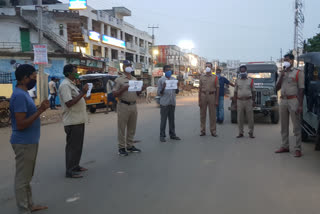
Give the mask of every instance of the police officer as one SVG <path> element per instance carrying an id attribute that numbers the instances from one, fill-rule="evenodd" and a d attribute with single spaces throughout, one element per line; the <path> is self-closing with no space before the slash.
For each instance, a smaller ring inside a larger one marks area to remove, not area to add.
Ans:
<path id="1" fill-rule="evenodd" d="M 206 70 L 205 74 L 201 75 L 200 79 L 199 92 L 199 101 L 200 113 L 201 131 L 200 136 L 205 136 L 206 134 L 206 120 L 207 108 L 209 108 L 210 131 L 212 136 L 217 137 L 216 130 L 216 108 L 219 104 L 219 81 L 217 76 L 212 74 L 212 63 L 208 62 L 206 64 Z"/>
<path id="2" fill-rule="evenodd" d="M 142 151 L 133 145 L 134 143 L 134 138 L 136 130 L 137 116 L 137 108 L 136 104 L 137 96 L 139 92 L 128 92 L 129 84 L 129 80 L 135 80 L 137 79 L 131 75 L 133 71 L 131 62 L 127 60 L 123 60 L 123 68 L 124 74 L 119 77 L 115 80 L 115 84 L 113 89 L 113 93 L 114 97 L 119 97 L 119 103 L 117 107 L 118 123 L 118 136 L 119 156 L 128 156 L 128 152 L 133 152 L 138 153 Z"/>
<path id="3" fill-rule="evenodd" d="M 301 136 L 300 121 L 302 110 L 303 105 L 304 87 L 304 73 L 296 68 L 293 68 L 294 58 L 293 54 L 288 54 L 284 56 L 284 70 L 281 71 L 280 79 L 278 81 L 276 87 L 277 91 L 281 89 L 280 113 L 281 123 L 281 127 L 282 143 L 281 148 L 274 152 L 279 153 L 284 153 L 289 152 L 289 118 L 290 116 L 292 121 L 293 127 L 293 131 L 296 139 L 295 152 L 295 157 L 302 157 L 301 148 Z"/>
<path id="4" fill-rule="evenodd" d="M 253 79 L 247 77 L 247 67 L 243 65 L 244 66 L 240 66 L 240 75 L 239 73 L 240 78 L 236 80 L 235 90 L 234 95 L 234 99 L 236 99 L 237 107 L 237 119 L 239 131 L 239 136 L 238 134 L 237 138 L 241 138 L 244 137 L 244 115 L 245 113 L 248 121 L 249 133 L 249 137 L 251 138 L 255 138 L 253 134 L 254 128 L 254 119 L 253 108 L 255 105 L 255 90 L 254 83 Z"/>

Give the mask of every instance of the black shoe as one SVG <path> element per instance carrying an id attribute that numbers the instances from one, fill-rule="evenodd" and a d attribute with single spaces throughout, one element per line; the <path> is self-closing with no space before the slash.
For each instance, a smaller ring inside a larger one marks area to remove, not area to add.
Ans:
<path id="1" fill-rule="evenodd" d="M 84 177 L 80 174 L 76 172 L 67 172 L 66 174 L 66 178 L 72 178 L 76 179 L 78 178 L 82 178 Z"/>
<path id="2" fill-rule="evenodd" d="M 200 135 L 201 136 L 205 136 L 206 135 L 203 131 Z"/>
<path id="3" fill-rule="evenodd" d="M 175 140 L 181 140 L 179 137 L 175 136 L 171 136 L 170 139 Z"/>
<path id="4" fill-rule="evenodd" d="M 119 155 L 122 156 L 128 156 L 128 151 L 127 153 L 126 149 L 122 148 L 123 149 L 119 149 Z"/>
<path id="5" fill-rule="evenodd" d="M 140 153 L 141 151 L 142 150 L 135 148 L 137 147 L 132 146 L 131 148 L 127 148 L 128 153 L 129 152 L 136 153 Z"/>
<path id="6" fill-rule="evenodd" d="M 162 142 L 166 142 L 166 139 L 164 137 L 160 137 L 160 141 Z"/>

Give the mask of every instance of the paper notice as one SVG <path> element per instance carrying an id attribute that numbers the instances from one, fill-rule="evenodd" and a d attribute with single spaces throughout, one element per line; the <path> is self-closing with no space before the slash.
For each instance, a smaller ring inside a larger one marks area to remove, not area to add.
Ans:
<path id="1" fill-rule="evenodd" d="M 90 97 L 92 88 L 93 88 L 93 84 L 91 83 L 87 83 L 88 85 L 88 89 L 86 97 Z"/>
<path id="2" fill-rule="evenodd" d="M 141 91 L 142 90 L 143 82 L 144 81 L 141 81 L 129 80 L 129 87 L 128 91 L 133 92 L 137 91 Z"/>
<path id="3" fill-rule="evenodd" d="M 177 89 L 178 80 L 166 80 L 166 88 L 164 89 Z"/>

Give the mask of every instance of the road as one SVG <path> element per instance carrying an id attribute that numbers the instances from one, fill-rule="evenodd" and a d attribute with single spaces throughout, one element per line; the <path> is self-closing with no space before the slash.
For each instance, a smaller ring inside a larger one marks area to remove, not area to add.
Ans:
<path id="1" fill-rule="evenodd" d="M 237 126 L 230 123 L 230 117 L 226 110 L 226 122 L 217 128 L 218 139 L 210 136 L 199 137 L 199 110 L 196 96 L 178 97 L 176 112 L 176 133 L 184 140 L 177 142 L 169 141 L 165 143 L 159 143 L 159 110 L 155 104 L 140 104 L 136 139 L 142 140 L 137 146 L 144 151 L 140 154 L 132 154 L 126 158 L 117 156 L 116 113 L 105 114 L 101 113 L 91 114 L 89 123 L 86 127 L 85 142 L 82 165 L 90 169 L 81 180 L 64 179 L 64 158 L 65 136 L 61 123 L 42 126 L 42 133 L 36 171 L 32 184 L 35 201 L 49 206 L 49 210 L 38 214 L 100 214 L 104 213 L 121 214 L 127 213 L 138 214 L 213 214 L 265 214 L 276 213 L 293 214 L 297 213 L 318 214 L 320 197 L 320 154 L 314 151 L 312 144 L 303 144 L 304 157 L 298 159 L 294 158 L 292 153 L 280 155 L 273 152 L 280 144 L 280 125 L 269 124 L 267 120 L 257 119 L 255 130 L 256 139 L 236 139 Z M 14 158 L 9 142 L 10 129 L 0 129 L 0 142 L 0 206 L 1 214 L 14 214 L 16 209 L 13 190 Z M 226 100 L 226 105 L 230 102 Z"/>

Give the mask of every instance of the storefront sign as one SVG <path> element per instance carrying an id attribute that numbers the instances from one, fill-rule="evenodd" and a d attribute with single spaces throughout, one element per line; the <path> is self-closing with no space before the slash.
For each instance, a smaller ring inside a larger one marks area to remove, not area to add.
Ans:
<path id="1" fill-rule="evenodd" d="M 87 7 L 87 0 L 69 0 L 69 9 L 72 10 L 79 10 L 86 9 Z"/>
<path id="2" fill-rule="evenodd" d="M 100 39 L 100 34 L 94 31 L 89 31 L 89 39 L 94 41 L 98 41 L 99 43 Z"/>
<path id="3" fill-rule="evenodd" d="M 122 48 L 126 48 L 126 44 L 125 41 L 114 38 L 109 36 L 103 35 L 102 38 L 102 43 L 111 45 Z"/>
<path id="4" fill-rule="evenodd" d="M 34 64 L 48 64 L 48 58 L 47 49 L 47 45 L 33 45 L 34 53 Z"/>

